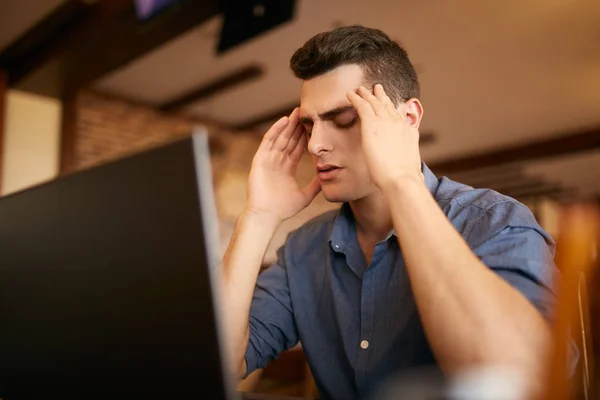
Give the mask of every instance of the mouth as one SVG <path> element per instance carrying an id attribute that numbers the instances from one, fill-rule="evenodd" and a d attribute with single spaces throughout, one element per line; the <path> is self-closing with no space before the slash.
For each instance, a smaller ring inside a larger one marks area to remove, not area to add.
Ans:
<path id="1" fill-rule="evenodd" d="M 337 177 L 342 169 L 343 168 L 333 165 L 332 165 L 326 164 L 328 165 L 323 165 L 317 166 L 317 173 L 320 180 L 323 181 L 331 180 Z"/>

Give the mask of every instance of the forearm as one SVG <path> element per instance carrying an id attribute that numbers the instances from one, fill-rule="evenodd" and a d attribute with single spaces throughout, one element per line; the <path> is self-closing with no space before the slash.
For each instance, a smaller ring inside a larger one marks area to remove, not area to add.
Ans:
<path id="1" fill-rule="evenodd" d="M 541 315 L 525 297 L 482 263 L 475 255 L 441 210 L 422 181 L 402 182 L 386 191 L 386 196 L 390 201 L 394 225 L 407 267 L 418 309 L 429 341 L 440 365 L 447 373 L 477 365 L 507 365 L 524 369 L 526 373 L 539 374 L 543 354 L 549 343 L 550 334 L 548 326 Z"/>
<path id="2" fill-rule="evenodd" d="M 227 327 L 228 343 L 230 350 L 231 364 L 240 374 L 244 372 L 244 357 L 248 343 L 249 335 L 249 313 L 256 282 L 265 253 L 277 226 L 277 222 L 254 214 L 244 213 L 238 220 L 230 243 L 222 262 L 223 282 L 224 286 L 223 290 L 225 307 L 225 322 Z"/>

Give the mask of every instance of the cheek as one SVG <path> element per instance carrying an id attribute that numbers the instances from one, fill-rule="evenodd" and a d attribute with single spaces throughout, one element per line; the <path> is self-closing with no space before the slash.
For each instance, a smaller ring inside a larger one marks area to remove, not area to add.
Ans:
<path id="1" fill-rule="evenodd" d="M 352 160 L 358 164 L 362 164 L 364 157 L 362 146 L 360 127 L 356 127 L 347 132 L 348 133 L 346 142 L 348 151 L 351 154 Z"/>
<path id="2" fill-rule="evenodd" d="M 354 177 L 360 181 L 370 181 L 369 173 L 362 147 L 360 127 L 357 127 L 348 132 L 348 141 L 346 141 L 346 147 L 348 158 L 350 161 L 351 170 Z"/>
<path id="3" fill-rule="evenodd" d="M 358 122 L 356 125 L 349 129 L 340 132 L 340 136 L 344 139 L 340 141 L 339 145 L 344 148 L 347 153 L 359 154 L 362 155 L 362 147 L 361 136 L 360 125 Z"/>
<path id="4" fill-rule="evenodd" d="M 349 160 L 348 169 L 351 173 L 354 178 L 362 181 L 363 180 L 369 177 L 369 173 L 368 169 L 362 149 L 360 146 L 355 146 L 352 150 L 347 152 L 347 160 Z"/>

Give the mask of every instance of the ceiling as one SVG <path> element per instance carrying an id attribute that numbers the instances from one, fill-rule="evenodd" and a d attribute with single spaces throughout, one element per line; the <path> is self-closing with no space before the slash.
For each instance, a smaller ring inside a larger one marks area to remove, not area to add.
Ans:
<path id="1" fill-rule="evenodd" d="M 0 53 L 9 45 L 23 34 L 32 26 L 41 20 L 59 6 L 68 0 L 0 0 Z"/>
<path id="2" fill-rule="evenodd" d="M 261 64 L 267 73 L 261 78 L 215 95 L 206 100 L 189 106 L 186 111 L 199 117 L 206 116 L 228 124 L 238 124 L 270 111 L 298 101 L 300 83 L 289 72 L 288 64 L 291 54 L 315 33 L 330 29 L 337 25 L 358 23 L 382 29 L 405 46 L 420 72 L 425 113 L 423 129 L 437 133 L 437 142 L 422 149 L 428 160 L 444 159 L 549 136 L 600 123 L 600 3 L 596 0 L 521 0 L 499 1 L 462 0 L 453 2 L 425 1 L 409 3 L 384 0 L 299 0 L 295 21 L 272 31 L 253 41 L 220 57 L 216 56 L 214 51 L 221 21 L 217 18 L 185 34 L 99 81 L 96 88 L 156 105 L 166 102 L 189 90 L 247 64 Z"/>
<path id="3" fill-rule="evenodd" d="M 221 17 L 214 18 L 102 78 L 93 85 L 98 90 L 156 106 L 170 102 L 194 88 L 205 85 L 245 66 L 259 65 L 265 72 L 261 77 L 218 92 L 185 107 L 184 112 L 197 118 L 208 118 L 229 125 L 238 125 L 298 102 L 300 82 L 293 77 L 288 67 L 290 55 L 314 34 L 342 25 L 361 24 L 382 29 L 407 49 L 419 73 L 425 110 L 423 130 L 435 133 L 435 140 L 421 147 L 423 156 L 428 163 L 457 158 L 566 134 L 588 127 L 600 126 L 600 2 L 596 0 L 472 0 L 407 2 L 383 0 L 298 0 L 295 20 L 220 56 L 215 53 L 221 22 Z M 534 180 L 557 182 L 565 187 L 574 186 L 590 195 L 600 195 L 600 153 L 592 152 L 527 162 L 519 168 L 519 174 Z M 0 7 L 0 50 L 35 22 L 66 0 L 2 0 Z"/>

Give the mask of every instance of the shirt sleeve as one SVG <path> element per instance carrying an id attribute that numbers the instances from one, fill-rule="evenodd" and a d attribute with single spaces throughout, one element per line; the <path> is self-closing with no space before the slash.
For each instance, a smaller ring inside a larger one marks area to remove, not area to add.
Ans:
<path id="1" fill-rule="evenodd" d="M 256 369 L 266 367 L 269 361 L 276 358 L 281 352 L 294 346 L 298 343 L 298 336 L 294 318 L 285 263 L 284 248 L 278 250 L 278 260 L 258 277 L 251 305 L 249 323 L 249 341 L 245 357 L 247 365 L 246 376 Z"/>
<path id="2" fill-rule="evenodd" d="M 537 223 L 533 215 L 525 206 L 518 203 L 507 202 L 498 204 L 485 212 L 474 224 L 467 238 L 470 246 L 481 261 L 525 296 L 540 312 L 549 321 L 553 320 L 556 300 L 554 288 L 559 278 L 559 274 L 554 262 L 555 242 Z"/>
<path id="3" fill-rule="evenodd" d="M 491 269 L 529 300 L 549 323 L 554 322 L 557 299 L 555 289 L 559 285 L 560 274 L 554 262 L 555 248 L 555 242 L 537 223 L 534 216 L 523 204 L 502 203 L 500 207 L 496 206 L 489 210 L 476 222 L 468 236 L 468 241 L 476 255 Z M 572 375 L 579 358 L 579 352 L 573 340 L 567 344 L 569 357 L 569 370 Z"/>

